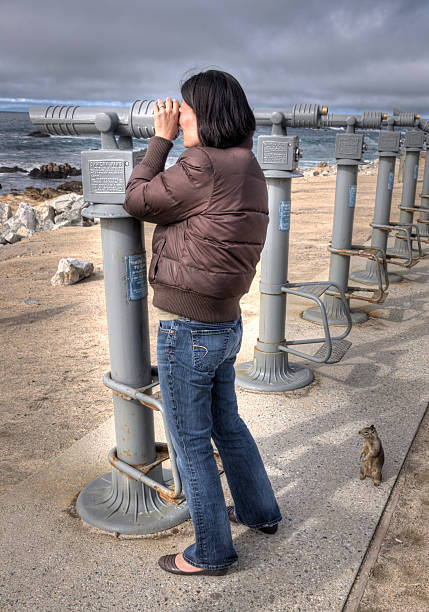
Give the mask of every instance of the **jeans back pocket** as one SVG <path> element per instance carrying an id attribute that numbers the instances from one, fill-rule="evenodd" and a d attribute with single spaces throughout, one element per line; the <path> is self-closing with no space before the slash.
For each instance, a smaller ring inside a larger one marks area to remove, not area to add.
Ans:
<path id="1" fill-rule="evenodd" d="M 218 329 L 194 330 L 191 332 L 192 336 L 192 356 L 194 369 L 203 372 L 209 373 L 214 371 L 224 360 L 226 356 L 231 329 L 228 328 Z"/>

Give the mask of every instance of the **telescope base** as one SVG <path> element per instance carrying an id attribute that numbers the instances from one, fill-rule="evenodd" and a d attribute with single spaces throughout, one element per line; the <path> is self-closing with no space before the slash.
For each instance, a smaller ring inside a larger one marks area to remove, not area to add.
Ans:
<path id="1" fill-rule="evenodd" d="M 379 285 L 378 277 L 375 268 L 371 267 L 372 268 L 367 268 L 363 270 L 356 270 L 350 274 L 350 278 L 355 281 L 365 284 L 370 284 Z M 402 282 L 403 278 L 395 273 L 389 272 L 387 273 L 389 284 Z M 384 273 L 383 275 L 383 282 L 384 280 Z"/>
<path id="2" fill-rule="evenodd" d="M 264 353 L 255 348 L 255 356 L 254 361 L 236 365 L 236 385 L 247 390 L 263 392 L 280 392 L 289 391 L 304 387 L 310 384 L 314 378 L 312 371 L 300 364 L 288 362 L 288 356 L 285 352 L 271 353 Z"/>
<path id="3" fill-rule="evenodd" d="M 341 299 L 333 298 L 326 303 L 326 309 L 328 324 L 335 326 L 347 326 L 348 322 Z M 302 314 L 302 318 L 311 322 L 322 325 L 323 323 L 321 309 L 317 306 L 306 309 Z M 368 315 L 364 312 L 357 309 L 351 309 L 350 313 L 353 325 L 358 324 L 362 324 L 368 320 Z"/>
<path id="4" fill-rule="evenodd" d="M 106 474 L 97 478 L 86 486 L 79 494 L 76 505 L 77 512 L 83 521 L 101 530 L 117 534 L 136 535 L 150 534 L 166 530 L 183 522 L 189 518 L 189 513 L 186 501 L 176 505 L 163 500 L 156 491 L 144 484 L 134 480 L 112 467 L 111 473 Z M 168 485 L 170 476 L 169 470 L 163 470 L 164 479 Z M 152 478 L 157 479 L 152 475 L 155 470 L 150 473 Z"/>
<path id="5" fill-rule="evenodd" d="M 429 225 L 427 221 L 424 223 L 418 222 L 417 224 L 419 232 L 420 238 L 428 238 L 429 236 Z"/>
<path id="6" fill-rule="evenodd" d="M 406 241 L 400 241 L 399 240 L 400 244 L 393 247 L 386 250 L 386 254 L 393 257 L 400 257 L 404 259 L 409 259 L 409 252 L 406 246 Z M 420 258 L 420 254 L 418 250 L 412 249 L 412 259 L 416 259 Z"/>

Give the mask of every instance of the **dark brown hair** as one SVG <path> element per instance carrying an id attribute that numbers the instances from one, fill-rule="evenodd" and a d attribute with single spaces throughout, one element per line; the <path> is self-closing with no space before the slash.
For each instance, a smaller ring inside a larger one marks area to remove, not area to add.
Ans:
<path id="1" fill-rule="evenodd" d="M 194 75 L 187 79 L 181 86 L 182 99 L 192 108 L 197 118 L 198 134 L 200 142 L 203 146 L 210 146 L 220 148 L 227 148 L 241 144 L 246 138 L 252 135 L 256 128 L 255 119 L 244 92 L 238 81 L 231 74 L 218 70 L 208 70 Z"/>

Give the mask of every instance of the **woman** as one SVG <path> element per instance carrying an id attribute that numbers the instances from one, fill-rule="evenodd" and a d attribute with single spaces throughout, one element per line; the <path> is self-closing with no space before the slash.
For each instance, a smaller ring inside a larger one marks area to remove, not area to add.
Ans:
<path id="1" fill-rule="evenodd" d="M 133 171 L 128 184 L 124 208 L 134 217 L 157 224 L 153 239 L 153 255 L 148 276 L 154 291 L 153 303 L 159 313 L 158 347 L 158 369 L 163 404 L 195 532 L 195 542 L 181 554 L 161 557 L 158 564 L 165 570 L 177 574 L 224 574 L 237 557 L 232 540 L 229 521 L 238 522 L 267 533 L 275 533 L 281 515 L 255 442 L 238 413 L 234 385 L 234 362 L 241 343 L 242 329 L 239 300 L 249 289 L 264 242 L 268 223 L 267 194 L 264 176 L 251 150 L 255 121 L 243 90 L 235 78 L 224 72 L 211 70 L 191 76 L 181 87 L 182 103 L 169 98 L 154 104 L 155 137 L 151 138 L 145 158 Z M 235 506 L 226 508 L 211 441 L 212 437 L 219 451 Z M 186 150 L 171 168 L 164 170 L 166 158 L 180 127 Z"/>

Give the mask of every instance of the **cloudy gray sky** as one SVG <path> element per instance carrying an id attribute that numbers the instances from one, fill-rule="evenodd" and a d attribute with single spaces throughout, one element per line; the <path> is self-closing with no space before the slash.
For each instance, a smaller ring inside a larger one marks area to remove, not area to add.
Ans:
<path id="1" fill-rule="evenodd" d="M 328 105 L 330 110 L 371 109 L 391 111 L 394 106 L 429 116 L 429 4 L 428 0 L 294 0 L 94 0 L 2 0 L 0 27 L 0 98 L 19 97 L 44 99 L 122 101 L 178 94 L 180 80 L 188 70 L 217 67 L 232 73 L 241 81 L 251 103 L 256 106 L 288 105 L 300 102 L 311 102 Z"/>

